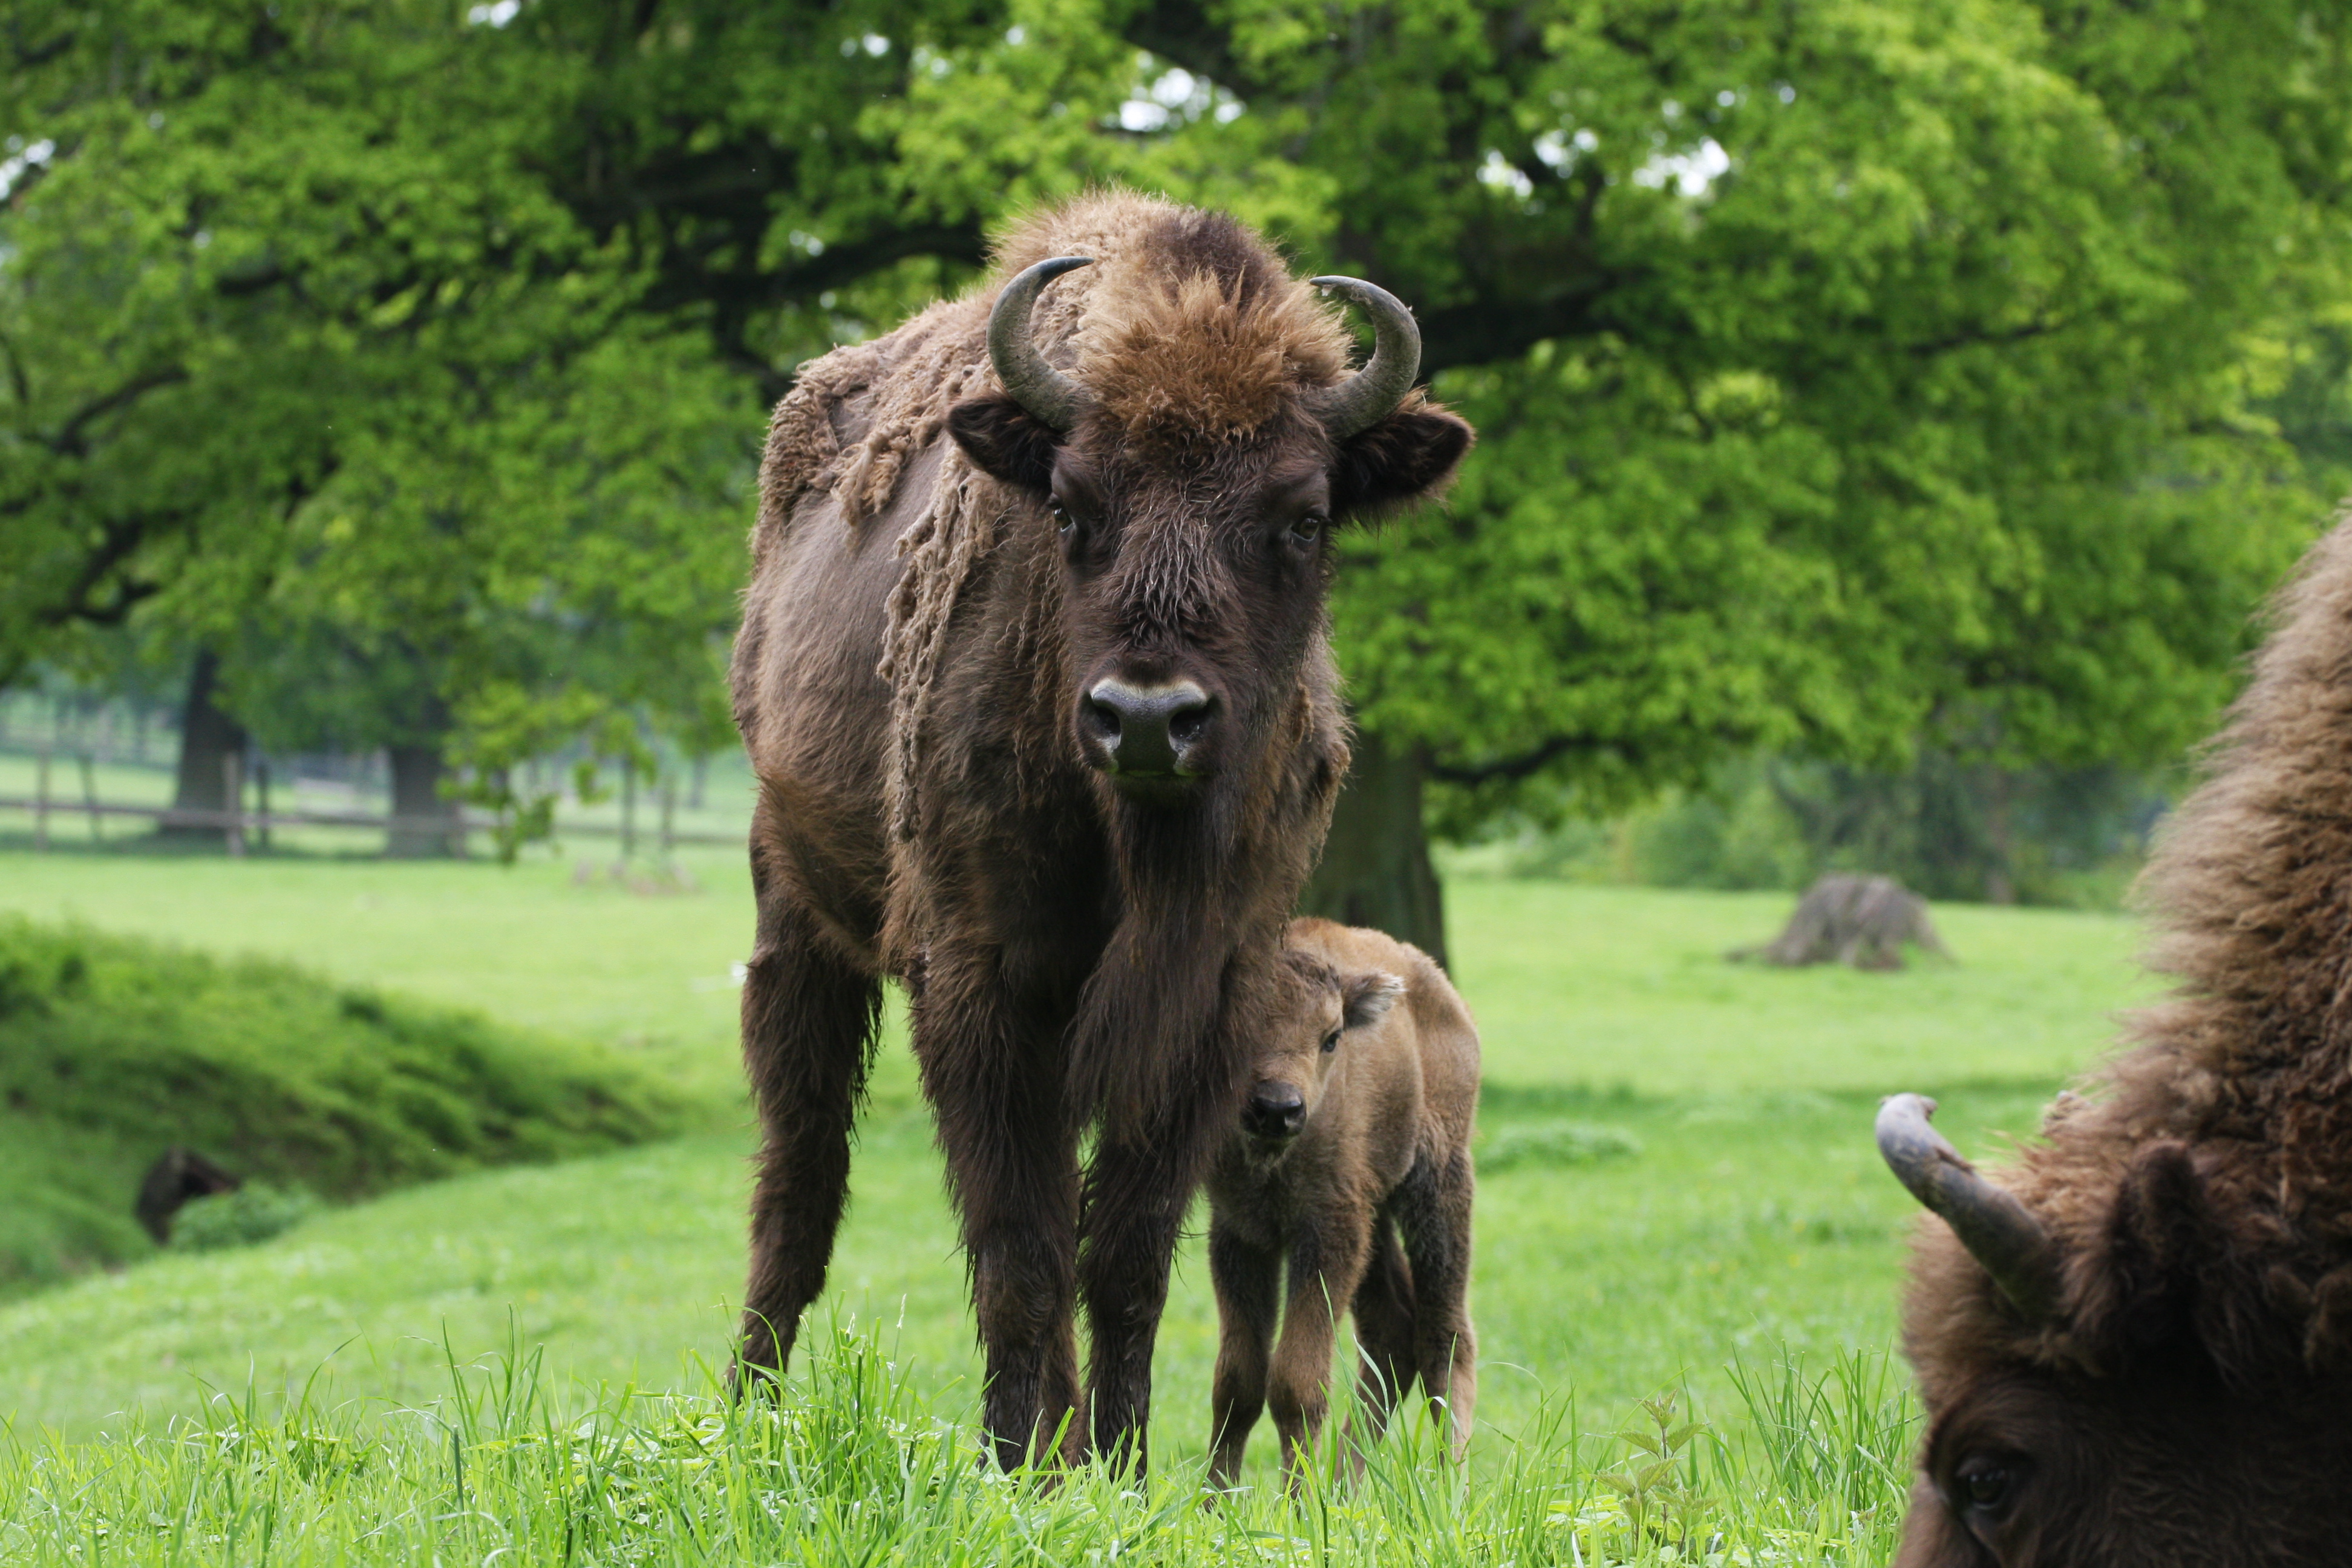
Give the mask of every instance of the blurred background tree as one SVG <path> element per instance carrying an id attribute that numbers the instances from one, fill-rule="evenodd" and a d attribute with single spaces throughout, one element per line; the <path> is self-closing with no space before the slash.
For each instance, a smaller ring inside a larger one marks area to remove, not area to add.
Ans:
<path id="1" fill-rule="evenodd" d="M 211 654 L 225 711 L 255 725 L 288 686 L 238 639 L 255 624 L 310 627 L 289 643 L 375 665 L 404 637 L 446 723 L 430 742 L 483 797 L 512 805 L 512 764 L 581 734 L 625 750 L 646 728 L 708 736 L 763 406 L 803 360 L 972 277 L 990 226 L 1024 204 L 1114 179 L 1234 209 L 1323 268 L 1370 276 L 1416 304 L 1434 382 L 1485 433 L 1450 510 L 1353 542 L 1335 611 L 1364 735 L 1314 904 L 1444 947 L 1427 838 L 1619 812 L 1665 789 L 1723 793 L 1724 768 L 1779 757 L 1817 798 L 1859 799 L 1890 777 L 1956 779 L 1987 844 L 2019 838 L 2025 782 L 2054 770 L 2149 769 L 2209 724 L 2247 639 L 2246 614 L 2317 526 L 2347 474 L 2342 200 L 2347 159 L 2342 18 L 2278 0 L 2205 5 L 1828 3 L 1803 5 L 1142 0 L 504 1 L 462 8 L 408 0 L 23 0 L 11 17 L 0 329 L 12 374 L 0 482 L 0 675 L 70 656 L 75 624 L 138 619 Z M 1995 868 L 1975 891 L 2016 893 L 2014 868 Z"/>

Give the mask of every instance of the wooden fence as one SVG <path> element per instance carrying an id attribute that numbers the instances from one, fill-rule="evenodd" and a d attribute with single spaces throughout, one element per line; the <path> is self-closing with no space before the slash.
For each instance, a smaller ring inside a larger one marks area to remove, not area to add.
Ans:
<path id="1" fill-rule="evenodd" d="M 99 801 L 86 767 L 82 798 L 78 802 L 60 800 L 48 794 L 47 756 L 37 773 L 37 793 L 30 797 L 0 796 L 0 811 L 30 813 L 34 822 L 34 848 L 44 851 L 48 847 L 50 817 L 87 816 L 92 840 L 101 839 L 104 817 L 145 818 L 165 827 L 221 831 L 229 855 L 243 856 L 249 842 L 266 848 L 273 827 L 325 826 L 410 833 L 423 837 L 451 837 L 462 841 L 466 834 L 495 831 L 500 825 L 497 817 L 478 812 L 461 812 L 452 816 L 401 816 L 354 811 L 270 810 L 265 803 L 260 809 L 205 810 L 159 805 L 130 805 Z M 619 838 L 630 851 L 641 837 L 666 853 L 675 845 L 742 845 L 744 834 L 675 829 L 666 810 L 654 832 L 641 832 L 628 818 L 617 823 L 556 822 L 556 837 Z M 241 782 L 232 758 L 225 781 L 227 798 L 242 799 Z"/>

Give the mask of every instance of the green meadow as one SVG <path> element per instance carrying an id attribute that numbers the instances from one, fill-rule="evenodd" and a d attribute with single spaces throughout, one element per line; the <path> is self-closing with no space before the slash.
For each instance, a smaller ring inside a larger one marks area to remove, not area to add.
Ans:
<path id="1" fill-rule="evenodd" d="M 1012 1542 L 1040 1562 L 1329 1552 L 1370 1562 L 1435 1510 L 1462 1561 L 1881 1561 L 1898 1501 L 1909 1408 L 1891 1345 L 1909 1202 L 1877 1163 L 1868 1129 L 1880 1093 L 1932 1092 L 1963 1150 L 1994 1155 L 2111 1037 L 2114 1016 L 2149 992 L 2132 963 L 2137 929 L 2123 916 L 1947 907 L 1935 917 L 1957 959 L 1885 974 L 1759 969 L 1724 955 L 1771 934 L 1791 900 L 1455 876 L 1447 888 L 1456 980 L 1481 1021 L 1486 1072 L 1474 1310 L 1482 1339 L 1478 1433 L 1466 1475 L 1428 1462 L 1425 1430 L 1381 1446 L 1362 1482 L 1313 1482 L 1297 1505 L 1272 1485 L 1270 1430 L 1254 1446 L 1251 1499 L 1200 1510 L 1215 1315 L 1197 1245 L 1186 1247 L 1159 1346 L 1150 1484 L 1091 1475 L 1043 1489 L 991 1480 L 971 1445 L 978 1366 L 937 1156 L 895 1022 L 877 1062 L 833 1280 L 782 1406 L 742 1413 L 709 1396 L 739 1286 L 750 1131 L 734 1069 L 732 974 L 750 935 L 748 879 L 732 854 L 689 854 L 682 879 L 616 880 L 578 857 L 495 866 L 149 857 L 116 852 L 0 855 L 0 910 L 294 963 L 326 976 L 617 1048 L 690 1106 L 682 1137 L 558 1163 L 477 1172 L 320 1213 L 278 1239 L 235 1251 L 163 1255 L 0 1305 L 0 1558 L 247 1563 L 265 1523 L 278 1561 L 975 1561 Z M 850 1424 L 835 1464 L 809 1446 L 827 1422 Z M 470 1484 L 451 1453 L 488 1443 Z"/>

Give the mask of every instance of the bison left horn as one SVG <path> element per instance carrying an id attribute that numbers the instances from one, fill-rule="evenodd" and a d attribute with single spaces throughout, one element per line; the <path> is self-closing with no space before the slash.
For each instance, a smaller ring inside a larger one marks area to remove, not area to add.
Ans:
<path id="1" fill-rule="evenodd" d="M 1393 295 L 1371 283 L 1343 276 L 1321 276 L 1309 279 L 1312 286 L 1348 300 L 1365 311 L 1375 325 L 1375 348 L 1370 361 L 1346 380 L 1309 395 L 1308 405 L 1335 440 L 1343 440 L 1372 426 L 1395 409 L 1413 386 L 1421 363 L 1421 336 L 1411 310 Z"/>
<path id="2" fill-rule="evenodd" d="M 2057 1261 L 2050 1237 L 2038 1220 L 2015 1195 L 1985 1178 L 1928 1124 L 1937 1102 L 1916 1094 L 1903 1093 L 1884 1100 L 1875 1119 L 1876 1142 L 1885 1163 L 1921 1204 L 1942 1217 L 2005 1296 L 2030 1319 L 2041 1321 L 2052 1315 L 2059 1298 Z"/>
<path id="3" fill-rule="evenodd" d="M 1089 400 L 1081 384 L 1048 364 L 1034 343 L 1031 316 L 1034 303 L 1046 284 L 1066 272 L 1092 264 L 1090 257 L 1061 257 L 1038 262 L 1021 272 L 1005 284 L 992 310 L 987 329 L 990 360 L 1007 394 L 1027 413 L 1058 433 L 1067 433 L 1084 412 Z"/>

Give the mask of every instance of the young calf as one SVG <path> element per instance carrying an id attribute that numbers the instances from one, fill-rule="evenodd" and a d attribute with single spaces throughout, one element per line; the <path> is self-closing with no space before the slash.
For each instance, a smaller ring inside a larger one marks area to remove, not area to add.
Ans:
<path id="1" fill-rule="evenodd" d="M 1457 1458 L 1469 1435 L 1475 1388 L 1474 1332 L 1466 1309 L 1473 1192 L 1470 1142 L 1478 1091 L 1479 1044 L 1470 1015 L 1437 964 L 1420 951 L 1373 931 L 1308 918 L 1289 926 L 1282 972 L 1293 1002 L 1260 1049 L 1240 1125 L 1219 1152 L 1210 1175 L 1210 1265 L 1223 1326 L 1213 1394 L 1213 1485 L 1228 1488 L 1237 1479 L 1248 1434 L 1270 1398 L 1288 1476 L 1325 1417 L 1337 1310 L 1352 1306 L 1362 1359 L 1361 1398 L 1375 1436 L 1391 1405 L 1418 1376 L 1449 1429 Z M 1278 1349 L 1271 1350 L 1285 1263 L 1289 1281 Z"/>

